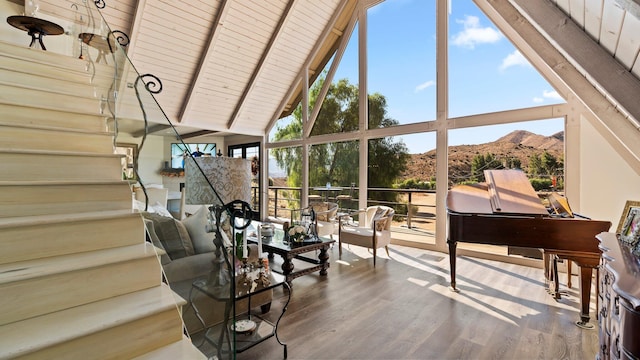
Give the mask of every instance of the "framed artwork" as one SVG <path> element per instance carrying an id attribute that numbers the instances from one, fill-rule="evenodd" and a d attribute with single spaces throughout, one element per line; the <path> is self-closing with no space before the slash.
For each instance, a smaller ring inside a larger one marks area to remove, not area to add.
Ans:
<path id="1" fill-rule="evenodd" d="M 623 225 L 624 225 L 630 210 L 631 210 L 635 208 L 640 208 L 640 201 L 633 201 L 627 200 L 624 209 L 621 216 L 616 230 L 616 234 L 620 234 L 622 230 Z"/>
<path id="2" fill-rule="evenodd" d="M 634 247 L 637 244 L 640 237 L 640 205 L 629 205 L 628 209 L 623 215 L 624 219 L 621 220 L 622 225 L 618 234 L 617 232 L 619 240 Z M 626 205 L 625 210 L 627 210 L 627 206 Z"/>
<path id="3" fill-rule="evenodd" d="M 124 155 L 121 160 L 122 166 L 122 170 L 123 180 L 137 180 L 134 171 L 134 161 L 137 155 L 138 148 L 138 144 L 124 143 L 116 143 L 116 153 L 119 154 Z"/>

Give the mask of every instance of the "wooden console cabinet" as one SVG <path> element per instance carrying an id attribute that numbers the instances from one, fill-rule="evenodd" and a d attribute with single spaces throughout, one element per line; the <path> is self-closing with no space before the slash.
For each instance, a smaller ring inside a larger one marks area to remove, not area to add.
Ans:
<path id="1" fill-rule="evenodd" d="M 596 237 L 600 242 L 599 246 L 602 251 L 601 264 L 598 281 L 599 285 L 599 313 L 598 311 L 600 349 L 596 359 L 601 360 L 612 359 L 640 359 L 640 257 L 633 255 L 630 247 L 619 242 L 614 233 L 601 233 Z"/>

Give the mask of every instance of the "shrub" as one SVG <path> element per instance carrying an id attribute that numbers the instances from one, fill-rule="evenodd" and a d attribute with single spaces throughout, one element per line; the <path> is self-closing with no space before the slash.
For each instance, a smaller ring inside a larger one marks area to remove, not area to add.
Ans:
<path id="1" fill-rule="evenodd" d="M 551 188 L 552 184 L 552 183 L 551 179 L 535 178 L 531 178 L 533 179 L 530 179 L 531 184 L 536 191 L 546 190 Z"/>

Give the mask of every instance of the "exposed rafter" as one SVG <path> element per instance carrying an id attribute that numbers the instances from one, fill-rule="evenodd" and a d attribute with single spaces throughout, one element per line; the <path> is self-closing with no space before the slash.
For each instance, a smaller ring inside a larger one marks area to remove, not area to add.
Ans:
<path id="1" fill-rule="evenodd" d="M 228 12 L 229 7 L 226 0 L 221 0 L 217 13 L 211 27 L 209 37 L 201 57 L 197 68 L 190 83 L 191 85 L 184 100 L 178 119 L 182 123 L 192 106 L 194 99 L 194 95 L 201 81 L 201 75 L 207 64 L 213 56 L 213 51 L 216 40 L 219 35 L 219 30 Z"/>
<path id="2" fill-rule="evenodd" d="M 199 130 L 201 131 L 196 131 L 188 133 L 182 134 L 179 136 L 183 139 L 188 139 L 196 137 L 204 136 L 208 135 L 212 135 L 218 133 L 217 131 L 205 130 Z"/>
<path id="3" fill-rule="evenodd" d="M 609 134 L 602 133 L 613 146 L 622 151 L 621 147 L 626 149 L 628 161 L 632 161 L 634 169 L 640 167 L 640 145 L 637 141 L 638 135 L 637 125 L 633 124 L 625 113 L 620 111 L 615 104 L 609 102 L 608 96 L 597 88 L 616 93 L 622 89 L 636 94 L 640 93 L 640 82 L 610 56 L 603 55 L 607 52 L 598 45 L 559 9 L 552 4 L 545 2 L 539 3 L 531 9 L 527 9 L 531 4 L 524 0 L 512 0 L 520 10 L 508 2 L 493 0 L 474 0 L 483 11 L 498 24 L 502 21 L 508 21 L 512 32 L 526 42 L 553 72 L 558 76 L 550 82 L 558 82 L 557 78 L 567 85 L 594 115 L 610 130 Z M 606 79 L 607 75 L 617 79 L 619 89 L 608 88 L 607 83 L 612 85 L 612 79 Z M 640 105 L 636 104 L 629 104 L 631 109 L 639 109 Z M 553 45 L 561 46 L 566 43 L 566 48 L 561 51 Z M 531 20 L 523 17 L 524 12 Z M 597 84 L 601 80 L 604 86 Z M 628 95 L 621 94 L 623 99 Z M 640 109 L 634 112 L 640 114 Z"/>
<path id="4" fill-rule="evenodd" d="M 140 24 L 141 24 L 145 6 L 147 0 L 138 0 L 136 3 L 135 11 L 132 16 L 131 23 L 131 27 L 129 36 L 130 40 L 129 44 L 127 47 L 127 56 L 131 59 L 135 53 L 136 45 L 136 41 L 140 32 Z"/>
<path id="5" fill-rule="evenodd" d="M 227 128 L 231 129 L 236 121 L 239 113 L 249 92 L 255 85 L 256 80 L 264 65 L 266 59 L 272 50 L 273 45 L 280 35 L 284 25 L 289 19 L 288 13 L 289 14 L 294 4 L 294 0 L 289 0 L 289 1 L 272 34 L 258 62 L 253 71 L 249 80 L 236 104 L 234 109 L 227 124 Z"/>

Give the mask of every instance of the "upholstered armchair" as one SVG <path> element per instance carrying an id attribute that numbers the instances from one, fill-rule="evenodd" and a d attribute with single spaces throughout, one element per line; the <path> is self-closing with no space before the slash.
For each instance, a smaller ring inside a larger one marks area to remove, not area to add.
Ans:
<path id="1" fill-rule="evenodd" d="M 323 237 L 329 236 L 332 240 L 336 222 L 337 221 L 336 217 L 338 209 L 338 204 L 331 202 L 318 202 L 310 204 L 310 206 L 314 211 L 316 216 L 315 223 L 317 235 Z"/>
<path id="2" fill-rule="evenodd" d="M 373 263 L 375 268 L 377 251 L 378 248 L 384 247 L 389 256 L 388 247 L 391 241 L 391 232 L 390 228 L 395 211 L 391 208 L 386 206 L 372 206 L 358 211 L 359 217 L 359 221 L 357 226 L 349 224 L 344 219 L 357 213 L 341 216 L 339 222 L 339 254 L 342 255 L 342 243 L 371 248 L 373 251 Z"/>
<path id="3" fill-rule="evenodd" d="M 323 237 L 329 236 L 333 239 L 333 233 L 335 229 L 335 224 L 338 207 L 338 203 L 324 202 L 311 203 L 308 207 L 291 210 L 291 217 L 292 225 L 298 223 L 308 223 L 315 235 Z"/>

